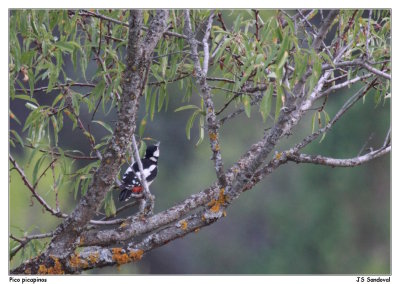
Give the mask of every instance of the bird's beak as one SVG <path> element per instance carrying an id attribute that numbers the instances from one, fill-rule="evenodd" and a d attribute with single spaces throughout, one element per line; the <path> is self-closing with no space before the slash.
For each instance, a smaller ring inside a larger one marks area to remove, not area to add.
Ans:
<path id="1" fill-rule="evenodd" d="M 159 147 L 160 143 L 160 140 L 159 142 L 154 145 L 158 147 Z"/>

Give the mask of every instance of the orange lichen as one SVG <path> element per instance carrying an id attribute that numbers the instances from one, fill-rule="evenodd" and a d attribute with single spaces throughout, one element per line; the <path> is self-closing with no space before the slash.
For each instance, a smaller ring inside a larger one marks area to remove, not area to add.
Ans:
<path id="1" fill-rule="evenodd" d="M 214 141 L 218 138 L 216 133 L 210 132 L 209 133 L 210 140 Z"/>
<path id="2" fill-rule="evenodd" d="M 193 231 L 196 233 L 198 233 L 200 230 L 200 228 L 197 228 Z"/>
<path id="3" fill-rule="evenodd" d="M 129 262 L 130 260 L 129 256 L 125 253 L 122 253 L 122 248 L 113 248 L 112 251 L 113 254 L 112 259 L 113 261 L 117 262 L 118 265 L 124 264 Z"/>
<path id="4" fill-rule="evenodd" d="M 124 228 L 129 225 L 129 222 L 124 221 L 119 227 L 120 228 Z"/>
<path id="5" fill-rule="evenodd" d="M 215 151 L 219 151 L 220 149 L 220 148 L 219 144 L 216 144 L 215 147 Z"/>
<path id="6" fill-rule="evenodd" d="M 137 261 L 141 259 L 144 253 L 144 251 L 139 249 L 135 250 L 130 250 L 129 255 L 130 259 L 133 261 Z"/>
<path id="7" fill-rule="evenodd" d="M 31 268 L 27 268 L 24 272 L 26 274 L 31 274 Z"/>
<path id="8" fill-rule="evenodd" d="M 186 230 L 188 225 L 187 221 L 186 220 L 182 220 L 181 222 L 180 220 L 180 225 L 182 230 Z"/>
<path id="9" fill-rule="evenodd" d="M 73 254 L 70 259 L 69 262 L 70 266 L 74 268 L 78 268 L 80 265 L 80 260 L 79 255 Z"/>
<path id="10" fill-rule="evenodd" d="M 62 268 L 62 264 L 60 263 L 58 258 L 51 256 L 50 256 L 53 260 L 54 262 L 54 266 L 47 267 L 44 265 L 43 264 L 39 265 L 39 268 L 37 272 L 39 274 L 57 274 L 57 275 L 61 274 L 65 274 L 65 273 Z"/>
<path id="11" fill-rule="evenodd" d="M 37 273 L 40 274 L 47 274 L 47 269 L 45 265 L 39 265 L 39 268 Z"/>
<path id="12" fill-rule="evenodd" d="M 210 208 L 210 211 L 215 213 L 219 211 L 220 209 L 220 203 L 217 202 L 219 201 L 214 201 L 214 205 Z"/>
<path id="13" fill-rule="evenodd" d="M 79 240 L 79 244 L 82 245 L 84 244 L 84 237 L 82 236 L 80 236 Z"/>
<path id="14" fill-rule="evenodd" d="M 75 255 L 72 255 L 69 261 L 70 266 L 74 268 L 84 268 L 88 267 L 88 262 L 84 259 L 80 258 L 78 254 L 73 254 Z"/>
<path id="15" fill-rule="evenodd" d="M 50 274 L 64 274 L 66 273 L 62 270 L 62 266 L 58 259 L 58 258 L 51 256 L 54 262 L 54 266 L 47 269 L 47 273 Z"/>
<path id="16" fill-rule="evenodd" d="M 275 158 L 277 160 L 278 160 L 282 157 L 282 153 L 276 153 Z"/>
<path id="17" fill-rule="evenodd" d="M 96 253 L 90 254 L 88 258 L 89 258 L 89 261 L 93 264 L 97 263 L 97 262 L 99 258 L 99 254 L 97 251 Z"/>
<path id="18" fill-rule="evenodd" d="M 223 217 L 226 217 L 227 215 L 226 211 L 224 209 L 223 213 Z"/>
<path id="19" fill-rule="evenodd" d="M 219 196 L 217 200 L 214 199 L 207 204 L 210 208 L 210 211 L 214 213 L 218 212 L 220 210 L 220 206 L 223 205 L 225 205 L 226 201 L 226 196 L 224 193 L 224 188 L 222 188 L 219 193 Z"/>

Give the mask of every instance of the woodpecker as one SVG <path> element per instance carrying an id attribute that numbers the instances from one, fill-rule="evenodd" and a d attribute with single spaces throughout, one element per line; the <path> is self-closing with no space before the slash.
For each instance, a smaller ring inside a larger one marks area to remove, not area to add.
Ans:
<path id="1" fill-rule="evenodd" d="M 120 186 L 121 190 L 119 197 L 119 201 L 127 201 L 132 197 L 132 193 L 137 194 L 143 192 L 143 187 L 141 181 L 141 174 L 137 162 L 136 162 L 127 169 L 122 178 L 122 185 Z M 152 183 L 157 175 L 157 166 L 159 154 L 159 142 L 158 144 L 147 146 L 145 157 L 141 160 L 143 168 L 143 172 L 147 182 L 148 186 Z"/>

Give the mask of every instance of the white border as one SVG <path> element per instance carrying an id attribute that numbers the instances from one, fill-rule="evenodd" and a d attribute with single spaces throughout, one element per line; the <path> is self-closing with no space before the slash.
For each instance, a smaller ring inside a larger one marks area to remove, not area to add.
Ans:
<path id="1" fill-rule="evenodd" d="M 6 3 L 2 1 L 1 6 L 1 28 L 3 40 L 8 41 L 8 8 L 86 8 L 95 6 L 97 8 L 124 8 L 131 6 L 138 8 L 170 7 L 177 8 L 248 8 L 252 7 L 263 8 L 294 8 L 298 7 L 307 8 L 319 7 L 324 8 L 392 8 L 393 30 L 392 36 L 393 40 L 393 66 L 392 77 L 396 78 L 399 55 L 395 54 L 399 49 L 398 34 L 399 21 L 397 17 L 399 13 L 394 1 L 348 1 L 337 0 L 333 2 L 329 1 L 320 1 L 310 0 L 302 2 L 296 1 L 256 1 L 252 0 L 240 1 L 211 1 L 207 0 L 197 1 L 123 1 L 119 0 L 107 1 L 102 0 L 96 2 L 80 0 L 60 1 L 34 1 L 20 0 Z M 106 276 L 89 276 L 47 277 L 47 283 L 86 283 L 91 280 L 100 283 L 108 283 L 114 280 L 124 283 L 134 281 L 140 283 L 151 283 L 155 282 L 170 283 L 192 283 L 222 281 L 232 284 L 247 281 L 254 283 L 356 283 L 356 276 L 227 276 L 223 278 L 213 276 L 192 277 L 184 276 L 137 276 L 133 278 L 129 276 Z M 1 238 L 1 278 L 5 281 L 9 281 L 8 270 L 8 237 L 7 233 L 8 223 L 8 201 L 7 197 L 8 179 L 8 141 L 7 137 L 8 127 L 8 45 L 4 43 L 1 47 L 1 69 L 2 91 L 0 95 L 2 120 L 0 131 L 4 136 L 0 139 L 1 147 L 1 172 L 2 189 L 1 224 L 2 231 Z M 399 174 L 392 174 L 392 270 L 391 283 L 398 283 L 398 246 L 396 240 L 400 240 L 398 225 L 399 207 L 397 205 L 400 187 L 399 180 Z M 399 119 L 399 114 L 397 110 L 399 93 L 395 78 L 392 83 L 392 126 L 392 138 L 394 145 L 392 153 L 392 173 L 396 173 L 398 169 L 399 153 L 397 146 L 399 139 L 398 131 Z"/>

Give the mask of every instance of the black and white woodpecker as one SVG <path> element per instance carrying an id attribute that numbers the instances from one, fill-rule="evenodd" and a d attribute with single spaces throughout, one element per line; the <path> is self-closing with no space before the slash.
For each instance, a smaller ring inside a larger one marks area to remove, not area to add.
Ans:
<path id="1" fill-rule="evenodd" d="M 140 194 L 143 190 L 143 186 L 141 182 L 141 175 L 137 161 L 127 169 L 122 178 L 122 185 L 120 186 L 121 190 L 119 197 L 119 201 L 125 201 L 129 200 L 132 196 L 132 194 Z M 148 187 L 152 183 L 157 175 L 158 169 L 157 162 L 158 164 L 158 158 L 160 153 L 159 148 L 160 142 L 156 143 L 158 144 L 147 146 L 145 157 L 141 160 L 143 168 L 143 173 L 146 179 Z"/>

